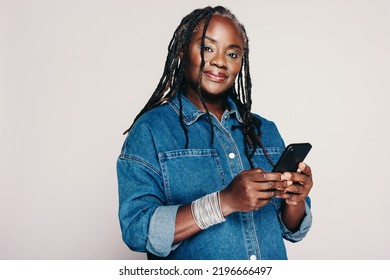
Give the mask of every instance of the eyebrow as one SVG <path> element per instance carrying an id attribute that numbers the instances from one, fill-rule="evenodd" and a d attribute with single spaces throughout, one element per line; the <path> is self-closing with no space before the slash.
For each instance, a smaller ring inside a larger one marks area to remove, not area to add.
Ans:
<path id="1" fill-rule="evenodd" d="M 235 44 L 231 44 L 227 47 L 230 48 L 234 48 L 242 50 L 242 47 L 239 45 Z M 205 36 L 205 41 L 206 39 L 212 42 L 212 43 L 216 43 L 218 42 L 214 39 L 207 36 Z M 203 39 L 201 38 L 200 38 L 196 41 L 200 41 Z"/>

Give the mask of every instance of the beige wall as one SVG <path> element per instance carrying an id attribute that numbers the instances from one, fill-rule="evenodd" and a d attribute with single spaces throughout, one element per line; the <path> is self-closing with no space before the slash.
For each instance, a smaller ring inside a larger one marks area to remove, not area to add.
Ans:
<path id="1" fill-rule="evenodd" d="M 151 94 L 161 75 L 168 43 L 174 30 L 183 16 L 195 8 L 216 4 L 220 1 L 149 1 L 102 0 L 58 1 L 0 0 L 0 259 L 140 259 L 145 255 L 131 252 L 122 242 L 117 217 L 117 191 L 115 165 L 124 137 L 122 133 Z M 254 111 L 276 122 L 286 142 L 310 141 L 314 146 L 306 162 L 313 167 L 315 186 L 312 192 L 314 224 L 305 241 L 288 245 L 290 259 L 390 259 L 388 206 L 390 187 L 388 176 L 390 149 L 389 106 L 390 78 L 390 2 L 377 0 L 314 1 L 310 0 L 284 1 L 223 1 L 245 25 L 250 39 L 250 59 L 254 89 Z"/>

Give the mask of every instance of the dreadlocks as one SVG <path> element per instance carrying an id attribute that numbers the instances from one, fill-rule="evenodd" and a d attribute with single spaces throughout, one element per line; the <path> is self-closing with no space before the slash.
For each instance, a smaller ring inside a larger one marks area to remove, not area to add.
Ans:
<path id="1" fill-rule="evenodd" d="M 213 7 L 208 7 L 195 10 L 181 20 L 180 24 L 175 31 L 168 47 L 168 53 L 165 64 L 163 74 L 153 94 L 145 106 L 135 118 L 132 126 L 123 133 L 126 134 L 132 127 L 137 120 L 146 112 L 154 108 L 171 99 L 177 92 L 180 96 L 182 91 L 177 89 L 185 86 L 184 75 L 185 63 L 189 45 L 194 31 L 198 28 L 200 22 L 204 20 L 202 35 L 200 52 L 201 56 L 201 63 L 200 67 L 202 70 L 205 64 L 204 57 L 204 47 L 205 37 L 208 25 L 212 16 L 217 15 L 223 16 L 229 18 L 236 26 L 241 33 L 244 44 L 244 48 L 242 66 L 237 79 L 237 84 L 229 91 L 229 95 L 235 103 L 242 118 L 243 122 L 238 128 L 242 131 L 245 143 L 245 152 L 252 168 L 254 168 L 252 158 L 257 147 L 260 147 L 263 151 L 271 165 L 273 164 L 261 141 L 261 121 L 253 116 L 251 112 L 252 99 L 251 98 L 251 90 L 252 86 L 250 74 L 248 54 L 249 56 L 248 38 L 244 27 L 229 10 L 221 6 Z M 200 76 L 197 91 L 204 108 L 212 131 L 211 138 L 212 144 L 214 140 L 214 131 L 211 117 L 207 107 L 203 99 L 200 83 Z M 188 130 L 183 120 L 182 103 L 179 95 L 180 117 L 180 123 L 186 137 L 186 149 L 189 145 Z"/>

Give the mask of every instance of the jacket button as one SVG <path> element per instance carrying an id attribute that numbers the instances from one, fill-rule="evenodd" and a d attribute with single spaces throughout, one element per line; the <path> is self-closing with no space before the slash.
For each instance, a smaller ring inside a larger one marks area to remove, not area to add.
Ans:
<path id="1" fill-rule="evenodd" d="M 257 259 L 256 255 L 251 255 L 250 258 L 250 260 L 256 260 Z"/>
<path id="2" fill-rule="evenodd" d="M 230 159 L 234 159 L 236 155 L 234 153 L 230 153 L 229 156 Z"/>

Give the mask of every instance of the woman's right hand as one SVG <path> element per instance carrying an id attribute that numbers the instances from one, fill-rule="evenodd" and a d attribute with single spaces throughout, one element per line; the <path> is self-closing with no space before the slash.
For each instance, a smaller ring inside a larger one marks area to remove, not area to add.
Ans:
<path id="1" fill-rule="evenodd" d="M 247 212 L 261 208 L 269 202 L 272 197 L 277 196 L 284 193 L 284 189 L 288 187 L 289 182 L 279 173 L 269 172 L 265 172 L 261 169 L 252 169 L 250 170 L 246 170 L 237 175 L 227 187 L 220 192 L 221 207 L 225 217 L 234 212 Z"/>

